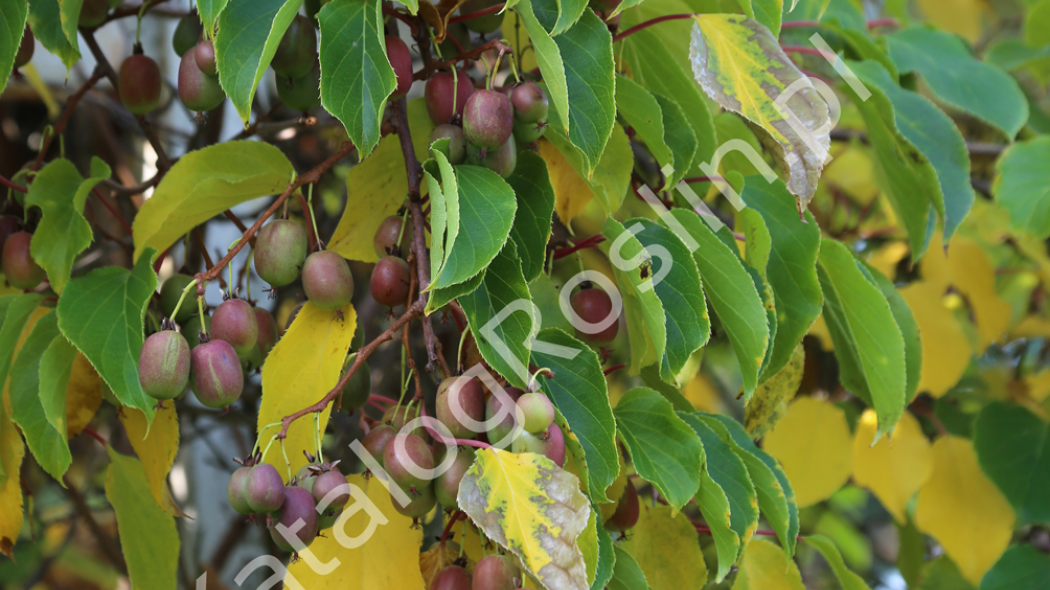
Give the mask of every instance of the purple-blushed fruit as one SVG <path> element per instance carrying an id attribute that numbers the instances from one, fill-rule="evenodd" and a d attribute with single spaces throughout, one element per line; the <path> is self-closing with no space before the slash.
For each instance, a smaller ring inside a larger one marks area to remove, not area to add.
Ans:
<path id="1" fill-rule="evenodd" d="M 303 488 L 288 485 L 284 490 L 285 501 L 276 514 L 268 527 L 273 540 L 278 547 L 286 551 L 294 551 L 295 547 L 277 528 L 278 523 L 288 528 L 288 534 L 296 538 L 305 546 L 309 546 L 317 536 L 319 528 L 316 504 L 311 493 Z M 296 523 L 302 520 L 302 526 L 296 530 Z"/>
<path id="2" fill-rule="evenodd" d="M 267 463 L 262 463 L 252 467 L 248 475 L 245 486 L 245 497 L 248 505 L 254 513 L 271 513 L 281 508 L 286 499 L 286 489 L 282 480 L 275 467 Z"/>
<path id="3" fill-rule="evenodd" d="M 276 343 L 278 338 L 278 330 L 276 321 L 270 311 L 256 306 L 253 310 L 255 315 L 258 328 L 258 333 L 257 344 L 263 357 L 267 355 Z"/>
<path id="4" fill-rule="evenodd" d="M 431 583 L 430 590 L 472 590 L 472 577 L 464 568 L 456 565 L 451 565 L 444 568 L 436 574 Z"/>
<path id="5" fill-rule="evenodd" d="M 564 434 L 560 427 L 556 424 L 552 423 L 548 428 L 546 435 L 546 442 L 547 446 L 545 456 L 560 467 L 564 467 L 566 456 L 566 448 Z"/>
<path id="6" fill-rule="evenodd" d="M 239 299 L 228 299 L 218 306 L 212 316 L 211 338 L 225 341 L 231 345 L 241 359 L 245 358 L 257 343 L 259 333 L 257 319 L 253 307 L 246 301 Z"/>
<path id="7" fill-rule="evenodd" d="M 564 435 L 558 426 L 552 423 L 546 432 L 541 435 L 535 435 L 524 431 L 513 441 L 512 448 L 513 453 L 523 453 L 528 452 L 543 455 L 555 463 L 560 467 L 564 467 L 565 457 L 565 450 Z"/>
<path id="8" fill-rule="evenodd" d="M 450 164 L 459 164 L 463 162 L 466 156 L 466 142 L 462 127 L 446 123 L 436 126 L 430 137 L 431 144 L 440 139 L 449 139 L 449 144 L 440 150 L 443 153 Z"/>
<path id="9" fill-rule="evenodd" d="M 513 133 L 516 143 L 527 146 L 536 141 L 545 134 L 548 127 L 548 119 L 543 119 L 538 122 L 524 122 L 519 120 L 515 120 L 513 128 Z"/>
<path id="10" fill-rule="evenodd" d="M 234 471 L 229 481 L 227 490 L 229 503 L 238 513 L 245 514 L 252 514 L 253 512 L 247 501 L 246 490 L 249 475 L 252 468 L 247 466 L 242 466 Z"/>
<path id="11" fill-rule="evenodd" d="M 408 46 L 398 37 L 389 35 L 384 38 L 387 56 L 396 76 L 397 86 L 390 97 L 391 101 L 402 98 L 408 94 L 413 82 L 412 59 Z"/>
<path id="12" fill-rule="evenodd" d="M 610 296 L 603 290 L 596 288 L 586 288 L 579 291 L 570 297 L 570 305 L 577 315 L 586 322 L 593 324 L 598 324 L 603 322 L 612 314 L 613 306 Z M 619 321 L 614 321 L 609 326 L 597 333 L 586 333 L 577 328 L 575 333 L 582 340 L 594 343 L 608 343 L 616 337 L 619 327 Z"/>
<path id="13" fill-rule="evenodd" d="M 185 288 L 193 281 L 193 277 L 182 274 L 175 274 L 168 278 L 161 287 L 160 296 L 160 308 L 163 315 L 181 324 L 192 318 L 197 311 L 196 299 L 193 293 L 188 293 L 176 316 L 172 316 Z"/>
<path id="14" fill-rule="evenodd" d="M 460 421 L 460 415 L 478 422 L 483 422 L 485 418 L 485 399 L 483 386 L 478 379 L 463 379 L 455 376 L 442 381 L 438 388 L 435 401 L 435 418 L 447 427 L 455 439 L 473 439 L 479 433 L 472 430 Z M 458 415 L 454 409 L 453 400 L 457 403 L 459 410 L 463 413 Z M 454 386 L 460 382 L 458 389 Z"/>
<path id="15" fill-rule="evenodd" d="M 514 109 L 510 99 L 503 93 L 491 90 L 483 89 L 473 93 L 466 102 L 463 112 L 463 131 L 467 141 L 484 150 L 496 150 L 505 144 L 512 135 L 514 119 Z"/>
<path id="16" fill-rule="evenodd" d="M 506 412 L 501 421 L 496 425 L 488 429 L 487 436 L 489 443 L 500 448 L 509 448 L 513 442 L 508 439 L 502 447 L 499 443 L 512 434 L 515 423 L 515 414 L 516 402 L 524 393 L 522 389 L 511 387 L 503 389 L 510 399 L 510 403 L 505 406 L 499 397 L 493 393 L 486 403 L 485 420 L 491 420 L 502 412 Z"/>
<path id="17" fill-rule="evenodd" d="M 463 21 L 467 28 L 472 31 L 484 34 L 491 33 L 499 29 L 503 21 L 504 15 L 497 10 L 491 13 Z M 461 15 L 471 14 L 495 6 L 500 0 L 468 0 L 460 6 L 459 11 Z"/>
<path id="18" fill-rule="evenodd" d="M 19 231 L 10 235 L 3 243 L 2 256 L 2 269 L 7 282 L 13 287 L 20 289 L 35 289 L 46 277 L 46 273 L 35 261 L 32 256 L 30 250 L 32 235 L 24 231 Z"/>
<path id="19" fill-rule="evenodd" d="M 555 409 L 548 397 L 542 393 L 526 393 L 517 400 L 517 406 L 522 411 L 524 418 L 524 430 L 532 434 L 544 433 L 552 423 L 555 417 Z"/>
<path id="20" fill-rule="evenodd" d="M 172 38 L 172 45 L 175 52 L 180 58 L 194 48 L 203 33 L 203 26 L 198 14 L 194 11 L 180 19 Z"/>
<path id="21" fill-rule="evenodd" d="M 320 67 L 318 61 L 306 75 L 296 78 L 292 78 L 281 76 L 275 76 L 275 81 L 278 97 L 286 106 L 294 110 L 305 112 L 311 110 L 320 104 Z"/>
<path id="22" fill-rule="evenodd" d="M 307 232 L 303 224 L 293 220 L 277 219 L 264 226 L 258 233 L 253 257 L 255 269 L 260 278 L 275 287 L 285 286 L 295 281 L 298 277 L 306 259 L 308 241 Z"/>
<path id="23" fill-rule="evenodd" d="M 637 491 L 632 483 L 628 481 L 623 493 L 617 504 L 616 510 L 613 514 L 604 524 L 606 530 L 614 532 L 621 532 L 629 530 L 635 526 L 639 517 L 639 501 Z"/>
<path id="24" fill-rule="evenodd" d="M 434 481 L 434 488 L 437 499 L 445 510 L 459 510 L 457 497 L 460 484 L 464 475 L 474 462 L 477 452 L 471 447 L 457 447 L 456 456 L 451 466 Z M 443 443 L 436 443 L 439 448 L 445 448 Z M 441 461 L 436 462 L 439 466 Z"/>
<path id="25" fill-rule="evenodd" d="M 413 434 L 398 433 L 387 445 L 384 451 L 383 464 L 392 481 L 405 490 L 420 490 L 430 483 L 428 479 L 415 475 L 409 471 L 408 467 L 412 465 L 414 469 L 434 469 L 434 460 L 432 451 L 422 438 Z"/>
<path id="26" fill-rule="evenodd" d="M 178 92 L 180 99 L 189 110 L 202 112 L 211 110 L 219 106 L 226 99 L 226 94 L 220 85 L 217 77 L 210 76 L 200 70 L 195 60 L 195 51 L 187 51 L 181 58 L 178 76 Z"/>
<path id="27" fill-rule="evenodd" d="M 139 378 L 141 387 L 152 398 L 160 400 L 174 399 L 183 393 L 189 381 L 190 367 L 190 349 L 185 339 L 176 331 L 169 329 L 154 333 L 146 339 L 140 352 L 139 363 Z"/>
<path id="28" fill-rule="evenodd" d="M 348 412 L 352 412 L 364 406 L 367 402 L 371 394 L 371 373 L 368 363 L 363 363 L 354 373 L 343 387 L 340 402 L 340 409 Z"/>
<path id="29" fill-rule="evenodd" d="M 105 22 L 109 8 L 110 8 L 108 0 L 83 0 L 79 14 L 78 27 L 97 27 Z"/>
<path id="30" fill-rule="evenodd" d="M 382 466 L 384 462 L 384 451 L 397 432 L 392 426 L 383 424 L 374 428 L 362 439 L 362 445 L 367 452 Z"/>
<path id="31" fill-rule="evenodd" d="M 354 281 L 348 263 L 339 254 L 329 250 L 324 250 L 308 256 L 303 266 L 302 277 L 303 288 L 309 301 L 322 310 L 336 310 L 349 303 L 352 298 L 354 290 Z"/>
<path id="32" fill-rule="evenodd" d="M 238 357 L 232 346 L 223 340 L 214 339 L 195 347 L 191 352 L 191 366 L 192 388 L 198 400 L 205 406 L 211 408 L 226 408 L 240 397 L 243 389 L 243 375 Z"/>
<path id="33" fill-rule="evenodd" d="M 210 76 L 217 76 L 216 56 L 213 42 L 204 38 L 194 47 L 194 58 L 199 69 L 204 73 Z"/>
<path id="34" fill-rule="evenodd" d="M 497 150 L 483 150 L 478 146 L 468 142 L 467 147 L 467 164 L 483 166 L 495 172 L 504 178 L 508 178 L 515 170 L 517 161 L 517 151 L 515 138 L 512 134 L 505 144 Z"/>
<path id="35" fill-rule="evenodd" d="M 473 83 L 464 71 L 457 71 L 455 81 L 452 72 L 440 72 L 432 76 L 427 82 L 424 93 L 425 102 L 431 119 L 436 125 L 450 123 L 455 115 L 462 115 L 467 101 L 475 90 Z"/>
<path id="36" fill-rule="evenodd" d="M 549 108 L 547 96 L 541 87 L 534 82 L 528 81 L 514 87 L 510 93 L 510 101 L 514 108 L 514 116 L 516 120 L 528 123 L 536 123 L 547 118 Z"/>
<path id="37" fill-rule="evenodd" d="M 18 69 L 30 62 L 35 50 L 35 38 L 30 28 L 26 26 L 22 39 L 15 57 L 13 68 Z"/>
<path id="38" fill-rule="evenodd" d="M 271 67 L 278 75 L 293 78 L 300 78 L 308 73 L 317 59 L 317 33 L 311 21 L 303 15 L 296 15 L 278 45 L 271 63 Z"/>
<path id="39" fill-rule="evenodd" d="M 389 255 L 406 256 L 410 249 L 412 237 L 412 227 L 410 223 L 404 230 L 402 235 L 402 228 L 403 220 L 401 216 L 393 215 L 386 218 L 381 222 L 374 236 L 373 244 L 376 254 L 381 258 Z M 394 246 L 399 244 L 396 252 Z M 397 240 L 401 237 L 400 242 Z"/>
<path id="40" fill-rule="evenodd" d="M 121 101 L 130 112 L 140 115 L 146 114 L 154 110 L 159 105 L 162 83 L 161 73 L 157 64 L 152 58 L 141 54 L 135 54 L 125 59 L 120 67 L 118 77 L 118 88 Z"/>
<path id="41" fill-rule="evenodd" d="M 428 482 L 425 486 L 418 488 L 414 491 L 403 489 L 410 499 L 409 505 L 402 506 L 391 493 L 391 502 L 397 512 L 407 517 L 415 519 L 421 518 L 433 510 L 437 502 L 432 486 Z M 431 585 L 432 589 L 438 587 Z"/>
<path id="42" fill-rule="evenodd" d="M 493 554 L 484 557 L 477 562 L 473 575 L 473 583 L 472 590 L 514 590 L 522 584 L 522 574 L 515 560 L 511 556 L 497 554 Z"/>
<path id="43" fill-rule="evenodd" d="M 17 217 L 13 216 L 0 216 L 0 251 L 2 251 L 3 245 L 11 235 L 20 231 L 22 226 L 21 220 Z"/>
<path id="44" fill-rule="evenodd" d="M 378 303 L 387 307 L 394 307 L 405 304 L 409 293 L 410 285 L 410 268 L 404 259 L 391 255 L 383 258 L 375 265 L 370 280 L 370 288 L 373 299 Z"/>
<path id="45" fill-rule="evenodd" d="M 346 486 L 347 481 L 341 472 L 336 469 L 332 469 L 316 476 L 311 490 L 316 503 L 321 504 L 322 500 L 331 492 L 342 486 Z M 327 505 L 326 512 L 331 511 L 341 512 L 351 498 L 348 485 L 346 489 L 334 497 L 332 502 Z"/>

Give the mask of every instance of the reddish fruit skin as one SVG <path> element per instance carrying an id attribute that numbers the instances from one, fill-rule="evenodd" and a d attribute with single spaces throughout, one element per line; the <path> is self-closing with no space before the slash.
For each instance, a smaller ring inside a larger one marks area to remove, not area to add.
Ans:
<path id="1" fill-rule="evenodd" d="M 471 143 L 467 144 L 468 159 L 469 164 L 482 166 L 495 172 L 504 178 L 508 178 L 515 170 L 517 161 L 517 150 L 515 138 L 512 134 L 505 144 L 497 150 L 484 150 L 484 154 L 480 147 Z"/>
<path id="2" fill-rule="evenodd" d="M 465 26 L 470 30 L 480 33 L 486 34 L 491 33 L 499 29 L 503 21 L 503 15 L 497 11 L 492 13 L 464 21 Z M 468 0 L 460 6 L 459 11 L 461 15 L 471 14 L 493 6 L 499 1 L 497 0 Z"/>
<path id="3" fill-rule="evenodd" d="M 394 215 L 384 219 L 377 229 L 373 242 L 375 252 L 381 258 L 390 255 L 407 255 L 411 243 L 412 229 L 411 225 L 405 227 L 403 236 L 400 231 L 403 221 L 402 217 Z M 395 253 L 393 249 L 398 240 L 401 235 L 399 251 Z"/>
<path id="4" fill-rule="evenodd" d="M 152 58 L 144 55 L 132 55 L 124 60 L 119 70 L 118 81 L 119 94 L 122 102 L 131 113 L 142 115 L 153 111 L 159 105 L 162 84 L 161 75 L 158 65 Z"/>
<path id="5" fill-rule="evenodd" d="M 362 440 L 362 445 L 367 452 L 382 466 L 384 462 L 384 452 L 389 442 L 393 439 L 397 432 L 392 426 L 386 425 L 382 425 L 372 429 Z"/>
<path id="6" fill-rule="evenodd" d="M 292 486 L 288 486 L 284 488 L 285 501 L 269 526 L 271 537 L 278 547 L 286 551 L 293 551 L 294 548 L 277 529 L 277 524 L 279 523 L 293 530 L 297 521 L 301 519 L 304 525 L 293 534 L 305 545 L 309 546 L 317 536 L 319 528 L 318 515 L 312 494 L 303 488 Z"/>
<path id="7" fill-rule="evenodd" d="M 467 101 L 475 90 L 472 82 L 465 72 L 458 71 L 454 82 L 452 72 L 440 72 L 432 76 L 427 82 L 424 93 L 426 106 L 431 119 L 437 125 L 451 122 L 454 115 L 462 115 Z M 453 91 L 454 87 L 458 89 L 456 93 L 455 104 L 453 109 Z"/>
<path id="8" fill-rule="evenodd" d="M 487 437 L 490 444 L 497 445 L 511 434 L 513 430 L 515 417 L 514 408 L 514 404 L 524 393 L 522 389 L 512 387 L 503 389 L 511 399 L 511 406 L 507 409 L 509 410 L 499 424 L 489 429 L 487 433 Z M 496 395 L 491 395 L 486 403 L 486 408 L 485 419 L 489 420 L 498 415 L 503 407 L 503 404 Z M 509 448 L 513 442 L 507 439 L 505 447 L 498 448 Z"/>
<path id="9" fill-rule="evenodd" d="M 230 299 L 220 304 L 213 314 L 212 319 L 211 337 L 228 342 L 240 358 L 245 358 L 251 351 L 257 342 L 259 333 L 255 311 L 249 303 L 240 299 Z"/>
<path id="10" fill-rule="evenodd" d="M 338 254 L 332 251 L 325 250 L 311 254 L 306 260 L 303 266 L 302 277 L 303 287 L 309 301 L 322 310 L 333 310 L 341 308 L 352 299 L 354 288 L 354 281 L 348 263 Z"/>
<path id="11" fill-rule="evenodd" d="M 601 289 L 592 288 L 580 290 L 571 297 L 570 302 L 572 309 L 584 320 L 591 323 L 600 323 L 612 313 L 613 306 L 609 295 Z M 583 340 L 595 343 L 606 343 L 612 341 L 617 336 L 619 325 L 618 320 L 597 334 L 588 334 L 576 329 L 577 336 Z"/>
<path id="12" fill-rule="evenodd" d="M 317 476 L 314 480 L 311 490 L 316 503 L 319 505 L 326 495 L 340 486 L 347 484 L 346 478 L 337 470 L 333 469 Z M 334 498 L 332 502 L 328 505 L 326 511 L 341 511 L 350 500 L 350 494 L 348 489 Z"/>
<path id="13" fill-rule="evenodd" d="M 254 266 L 259 277 L 274 287 L 285 286 L 295 281 L 298 277 L 307 256 L 307 232 L 303 224 L 295 221 L 278 219 L 267 224 L 258 232 L 254 254 Z"/>
<path id="14" fill-rule="evenodd" d="M 476 456 L 476 451 L 469 447 L 459 447 L 453 464 L 434 481 L 434 487 L 436 498 L 445 510 L 459 510 L 457 497 L 460 483 L 467 470 L 472 466 Z M 444 448 L 443 444 L 439 442 L 437 444 Z"/>
<path id="15" fill-rule="evenodd" d="M 459 566 L 452 565 L 446 567 L 437 573 L 431 582 L 430 590 L 471 590 L 472 586 L 472 577 L 465 569 Z"/>
<path id="16" fill-rule="evenodd" d="M 554 406 L 544 393 L 526 393 L 517 400 L 517 407 L 522 410 L 524 417 L 524 430 L 533 434 L 545 432 L 554 420 L 555 416 Z"/>
<path id="17" fill-rule="evenodd" d="M 411 464 L 420 469 L 433 469 L 434 465 L 433 455 L 430 448 L 420 437 L 413 434 L 397 434 L 386 446 L 384 450 L 384 459 L 383 464 L 392 481 L 408 492 L 412 487 L 418 491 L 429 484 L 428 480 L 418 477 L 409 472 L 406 466 Z M 399 440 L 404 442 L 404 450 L 398 450 Z"/>
<path id="18" fill-rule="evenodd" d="M 178 91 L 180 99 L 190 111 L 206 111 L 216 108 L 225 100 L 226 96 L 216 77 L 209 76 L 200 70 L 195 60 L 195 51 L 187 51 L 181 58 L 178 77 Z"/>
<path id="19" fill-rule="evenodd" d="M 542 88 L 533 82 L 529 81 L 513 88 L 510 93 L 510 101 L 514 108 L 514 116 L 517 120 L 528 123 L 535 123 L 546 118 L 549 110 L 548 99 Z"/>
<path id="20" fill-rule="evenodd" d="M 194 49 L 194 57 L 199 69 L 204 73 L 210 76 L 216 76 L 217 74 L 215 49 L 212 41 L 206 39 L 199 42 Z"/>
<path id="21" fill-rule="evenodd" d="M 496 150 L 505 144 L 513 133 L 514 111 L 511 101 L 505 94 L 488 89 L 475 91 L 469 98 L 465 105 L 463 112 L 463 126 L 464 134 L 468 142 L 486 150 Z"/>
<path id="22" fill-rule="evenodd" d="M 298 14 L 292 22 L 279 43 L 270 65 L 275 72 L 284 77 L 299 78 L 307 74 L 313 66 L 317 56 L 317 34 L 312 22 L 304 16 Z"/>
<path id="23" fill-rule="evenodd" d="M 394 71 L 397 81 L 397 86 L 390 98 L 391 101 L 402 98 L 407 95 L 413 82 L 412 59 L 408 46 L 400 38 L 387 35 L 385 39 L 386 50 L 388 59 Z"/>
<path id="24" fill-rule="evenodd" d="M 544 455 L 560 467 L 564 467 L 566 456 L 566 451 L 564 434 L 557 424 L 552 423 L 548 428 L 547 433 L 547 449 Z"/>
<path id="25" fill-rule="evenodd" d="M 473 576 L 473 590 L 515 590 L 522 583 L 521 571 L 513 558 L 505 555 L 493 554 L 482 558 L 476 564 Z"/>
<path id="26" fill-rule="evenodd" d="M 35 38 L 30 28 L 26 26 L 24 34 L 15 57 L 13 68 L 17 69 L 29 63 L 34 53 L 35 47 Z"/>
<path id="27" fill-rule="evenodd" d="M 194 392 L 199 401 L 205 406 L 211 408 L 226 408 L 240 397 L 243 387 L 243 376 L 237 355 L 232 346 L 223 340 L 215 339 L 194 348 L 191 353 L 191 372 Z"/>
<path id="28" fill-rule="evenodd" d="M 249 474 L 251 470 L 251 467 L 242 466 L 234 471 L 229 481 L 227 490 L 229 503 L 238 513 L 245 514 L 252 514 L 253 512 L 248 504 L 246 494 L 246 488 Z"/>
<path id="29" fill-rule="evenodd" d="M 529 452 L 544 455 L 560 467 L 564 467 L 565 457 L 564 435 L 558 426 L 552 423 L 544 435 L 535 435 L 523 431 L 513 442 L 512 451 L 516 453 Z"/>
<path id="30" fill-rule="evenodd" d="M 406 261 L 398 257 L 388 256 L 379 261 L 374 268 L 370 280 L 370 290 L 375 301 L 387 307 L 394 307 L 405 304 L 409 293 L 410 285 L 410 270 Z"/>
<path id="31" fill-rule="evenodd" d="M 437 500 L 431 485 L 428 483 L 423 487 L 417 488 L 415 494 L 410 491 L 406 491 L 410 499 L 410 504 L 403 506 L 391 495 L 391 502 L 397 512 L 405 516 L 415 519 L 423 517 L 427 514 L 435 507 Z M 438 586 L 431 586 L 432 589 Z"/>
<path id="32" fill-rule="evenodd" d="M 432 144 L 437 140 L 445 138 L 449 139 L 448 147 L 441 151 L 451 164 L 459 164 L 463 162 L 466 156 L 466 140 L 462 128 L 458 126 L 446 123 L 437 126 L 432 133 L 430 137 L 430 143 Z"/>
<path id="33" fill-rule="evenodd" d="M 447 427 L 455 439 L 474 439 L 478 433 L 472 430 L 460 422 L 452 408 L 453 386 L 459 378 L 448 378 L 441 382 L 436 395 L 435 406 L 435 418 Z M 476 379 L 470 379 L 461 385 L 455 396 L 459 407 L 466 416 L 478 422 L 483 422 L 485 418 L 485 401 L 484 392 L 481 382 Z"/>
<path id="34" fill-rule="evenodd" d="M 258 334 L 257 343 L 263 355 L 266 356 L 276 343 L 278 338 L 278 329 L 274 316 L 267 310 L 256 307 L 254 311 L 258 328 Z"/>
<path id="35" fill-rule="evenodd" d="M 164 330 L 151 335 L 146 339 L 140 352 L 139 363 L 139 376 L 140 384 L 145 392 L 155 399 L 162 400 L 174 399 L 183 393 L 188 383 L 190 370 L 190 349 L 184 337 L 173 330 Z"/>
<path id="36" fill-rule="evenodd" d="M 16 216 L 0 216 L 0 251 L 9 236 L 21 230 L 21 222 Z"/>
<path id="37" fill-rule="evenodd" d="M 32 289 L 38 286 L 46 277 L 46 273 L 34 260 L 30 252 L 30 246 L 32 235 L 24 231 L 19 231 L 10 235 L 3 244 L 2 261 L 2 267 L 4 275 L 11 286 L 20 289 Z"/>
<path id="38" fill-rule="evenodd" d="M 639 517 L 639 502 L 637 492 L 633 484 L 631 484 L 629 480 L 622 496 L 618 502 L 615 512 L 604 524 L 605 529 L 612 532 L 621 532 L 629 530 L 635 526 Z"/>
<path id="39" fill-rule="evenodd" d="M 84 0 L 81 7 L 78 22 L 78 26 L 83 27 L 95 27 L 102 24 L 105 20 L 109 9 L 109 4 L 108 0 Z"/>
<path id="40" fill-rule="evenodd" d="M 284 504 L 286 497 L 286 489 L 280 476 L 274 466 L 266 463 L 262 463 L 251 468 L 245 486 L 245 495 L 248 505 L 254 513 L 268 513 L 278 510 Z"/>

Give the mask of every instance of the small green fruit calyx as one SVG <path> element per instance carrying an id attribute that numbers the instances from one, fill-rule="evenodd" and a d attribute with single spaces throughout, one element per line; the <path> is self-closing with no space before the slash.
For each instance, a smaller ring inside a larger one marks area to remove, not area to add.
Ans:
<path id="1" fill-rule="evenodd" d="M 141 350 L 139 360 L 139 380 L 143 389 L 150 397 L 160 400 L 174 399 L 183 393 L 189 381 L 191 358 L 190 349 L 184 337 L 176 332 L 174 323 L 166 319 L 162 321 L 162 330 L 151 335 L 146 339 Z"/>
<path id="2" fill-rule="evenodd" d="M 254 266 L 259 277 L 274 287 L 281 287 L 292 283 L 298 277 L 306 259 L 308 242 L 306 228 L 300 223 L 292 220 L 278 219 L 267 224 L 258 232 L 254 254 Z"/>
<path id="3" fill-rule="evenodd" d="M 352 298 L 354 290 L 354 281 L 348 263 L 338 254 L 329 250 L 325 250 L 309 255 L 303 265 L 302 276 L 303 287 L 307 297 L 312 304 L 323 310 L 333 310 L 338 309 L 349 303 Z"/>

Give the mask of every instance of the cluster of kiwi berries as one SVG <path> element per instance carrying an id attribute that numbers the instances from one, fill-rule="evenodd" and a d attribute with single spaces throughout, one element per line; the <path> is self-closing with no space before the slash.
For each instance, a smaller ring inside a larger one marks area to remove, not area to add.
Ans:
<path id="1" fill-rule="evenodd" d="M 433 579 L 430 586 L 430 590 L 516 590 L 523 587 L 523 578 L 520 570 L 515 560 L 507 555 L 493 554 L 484 557 L 476 563 L 472 576 L 461 565 L 449 565 L 438 572 Z"/>

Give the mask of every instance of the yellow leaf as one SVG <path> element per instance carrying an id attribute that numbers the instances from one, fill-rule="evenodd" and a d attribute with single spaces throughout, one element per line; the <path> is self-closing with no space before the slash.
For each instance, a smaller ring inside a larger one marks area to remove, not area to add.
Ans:
<path id="1" fill-rule="evenodd" d="M 568 161 L 556 147 L 549 141 L 541 138 L 537 143 L 539 154 L 547 164 L 550 179 L 556 198 L 555 210 L 563 223 L 567 225 L 578 215 L 583 211 L 594 196 L 588 183 L 576 172 Z"/>
<path id="2" fill-rule="evenodd" d="M 363 491 L 371 505 L 364 504 L 365 499 L 353 495 L 347 508 L 334 527 L 323 537 L 319 537 L 307 548 L 312 557 L 306 558 L 300 553 L 300 560 L 289 566 L 286 582 L 294 577 L 301 587 L 311 590 L 379 589 L 421 590 L 425 587 L 419 561 L 418 549 L 422 543 L 422 528 L 412 526 L 412 519 L 395 512 L 388 491 L 376 477 L 367 479 L 359 473 L 347 477 L 349 484 Z M 317 568 L 311 567 L 310 560 L 327 566 Z M 353 510 L 360 503 L 362 509 Z M 370 528 L 375 528 L 366 538 Z"/>
<path id="3" fill-rule="evenodd" d="M 977 41 L 981 36 L 983 29 L 982 23 L 988 20 L 988 6 L 984 0 L 919 0 L 918 4 L 922 12 L 930 22 L 948 31 L 959 35 L 972 43 Z"/>
<path id="4" fill-rule="evenodd" d="M 853 441 L 853 476 L 855 483 L 869 488 L 888 511 L 902 524 L 906 522 L 905 509 L 911 498 L 930 477 L 933 467 L 933 458 L 929 443 L 922 431 L 919 422 L 912 414 L 905 412 L 892 433 L 872 446 L 877 427 L 877 418 L 874 410 L 868 409 L 863 414 L 858 423 Z"/>
<path id="5" fill-rule="evenodd" d="M 787 556 L 782 549 L 771 543 L 754 537 L 745 549 L 736 580 L 733 585 L 732 590 L 805 590 L 798 568 Z"/>
<path id="6" fill-rule="evenodd" d="M 973 352 L 968 338 L 953 312 L 944 305 L 944 289 L 936 284 L 919 281 L 899 290 L 911 309 L 919 328 L 922 343 L 923 359 L 918 392 L 926 391 L 936 398 L 942 396 L 958 382 L 969 364 Z M 931 248 L 927 254 L 932 254 L 935 248 Z"/>
<path id="7" fill-rule="evenodd" d="M 780 462 L 793 488 L 797 505 L 802 508 L 827 499 L 847 481 L 852 471 L 851 435 L 844 411 L 831 403 L 810 397 L 802 397 L 791 403 L 785 416 L 765 438 L 764 449 Z"/>
<path id="8" fill-rule="evenodd" d="M 997 561 L 1008 545 L 1014 528 L 1015 516 L 1013 509 L 995 486 L 981 471 L 970 441 L 963 438 L 947 435 L 936 440 L 933 446 L 933 473 L 919 492 L 915 518 L 918 528 L 936 538 L 946 553 L 958 566 L 963 575 L 976 587 L 985 573 Z"/>
<path id="9" fill-rule="evenodd" d="M 745 428 L 754 440 L 760 438 L 782 418 L 790 402 L 794 397 L 801 383 L 805 362 L 805 351 L 801 342 L 795 348 L 788 362 L 781 370 L 759 386 L 745 408 Z"/>
<path id="10" fill-rule="evenodd" d="M 461 481 L 457 499 L 461 507 L 488 537 L 514 554 L 528 572 L 549 588 L 571 590 L 588 588 L 585 559 L 576 541 L 589 522 L 590 503 L 579 489 L 579 480 L 544 457 L 533 453 L 516 454 L 493 448 L 479 450 L 475 463 Z"/>
<path id="11" fill-rule="evenodd" d="M 173 400 L 163 401 L 163 406 L 156 413 L 151 426 L 143 412 L 126 406 L 118 410 L 118 415 L 125 428 L 129 440 L 141 462 L 152 495 L 157 504 L 169 514 L 180 516 L 186 516 L 175 504 L 168 491 L 167 478 L 175 459 L 179 444 L 179 432 L 178 419 Z"/>
<path id="12" fill-rule="evenodd" d="M 101 378 L 84 355 L 78 352 L 74 360 L 66 392 L 66 409 L 67 437 L 71 438 L 79 434 L 95 415 L 102 401 L 102 382 Z"/>
<path id="13" fill-rule="evenodd" d="M 908 244 L 903 241 L 892 241 L 885 244 L 870 254 L 867 262 L 880 271 L 882 274 L 891 279 L 896 276 L 896 269 L 899 263 L 910 251 Z"/>
<path id="14" fill-rule="evenodd" d="M 1050 319 L 1043 318 L 1038 316 L 1025 316 L 1010 332 L 1009 339 L 1030 338 L 1037 337 L 1050 338 Z"/>
<path id="15" fill-rule="evenodd" d="M 282 418 L 317 402 L 338 383 L 344 360 L 349 350 L 357 322 L 356 312 L 351 304 L 344 306 L 341 311 L 323 311 L 307 301 L 290 327 L 267 357 L 262 369 L 262 398 L 259 412 L 257 429 L 260 433 L 261 448 L 265 449 L 271 438 L 279 432 L 281 426 L 264 427 L 280 422 Z M 286 480 L 307 462 L 303 450 L 316 453 L 316 435 L 319 421 L 320 432 L 324 432 L 331 410 L 331 403 L 320 414 L 319 419 L 310 414 L 292 423 L 283 442 L 284 454 L 279 441 L 275 441 L 264 457 L 265 461 L 275 466 Z M 285 460 L 285 454 L 290 462 L 290 475 Z"/>
<path id="16" fill-rule="evenodd" d="M 698 372 L 694 378 L 687 382 L 682 391 L 685 398 L 698 410 L 710 413 L 722 413 L 725 409 L 718 388 L 711 380 L 709 376 L 702 372 Z"/>
<path id="17" fill-rule="evenodd" d="M 1028 376 L 1024 379 L 1028 389 L 1028 396 L 1040 404 L 1050 396 L 1050 369 L 1037 374 Z"/>
<path id="18" fill-rule="evenodd" d="M 429 549 L 419 554 L 419 568 L 426 588 L 430 588 L 433 578 L 444 568 L 449 565 L 453 565 L 460 557 L 460 545 L 453 540 L 447 540 L 444 546 L 437 542 Z M 463 566 L 469 573 L 473 574 L 475 564 L 465 557 L 467 563 Z"/>
<path id="19" fill-rule="evenodd" d="M 25 451 L 24 443 L 18 430 L 0 403 L 0 468 L 0 527 L 0 552 L 11 558 L 14 545 L 17 540 L 23 524 L 23 500 L 20 482 L 20 470 Z"/>
<path id="20" fill-rule="evenodd" d="M 621 546 L 633 556 L 643 571 L 650 590 L 679 590 L 702 589 L 707 584 L 708 574 L 704 558 L 697 540 L 697 532 L 685 515 L 667 506 L 649 506 L 641 503 L 638 522 Z"/>
<path id="21" fill-rule="evenodd" d="M 876 198 L 880 192 L 880 188 L 874 177 L 874 163 L 869 154 L 869 150 L 855 146 L 851 146 L 835 156 L 824 172 L 822 178 L 840 188 L 855 201 L 866 205 Z"/>

